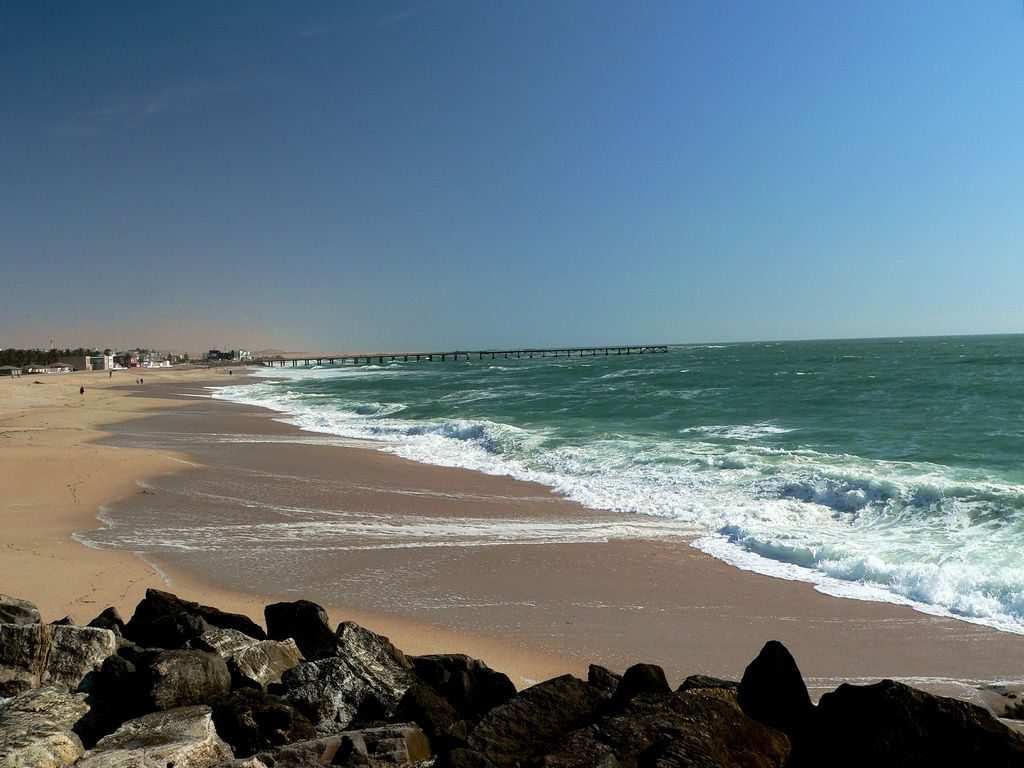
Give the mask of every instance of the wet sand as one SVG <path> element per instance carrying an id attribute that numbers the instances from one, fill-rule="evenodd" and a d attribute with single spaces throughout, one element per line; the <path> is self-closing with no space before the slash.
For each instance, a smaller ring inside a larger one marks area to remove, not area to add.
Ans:
<path id="1" fill-rule="evenodd" d="M 936 692 L 979 701 L 978 684 L 996 681 L 1019 683 L 1024 674 L 1024 637 L 960 621 L 926 615 L 906 607 L 836 598 L 817 593 L 811 586 L 740 571 L 689 547 L 687 536 L 645 538 L 644 531 L 595 541 L 595 533 L 649 521 L 588 510 L 537 485 L 461 470 L 424 465 L 303 432 L 277 422 L 264 410 L 204 398 L 203 382 L 147 388 L 139 400 L 159 396 L 157 412 L 142 420 L 112 424 L 105 445 L 183 455 L 196 466 L 183 473 L 162 476 L 109 509 L 113 520 L 181 525 L 182 535 L 195 536 L 203 528 L 240 533 L 236 542 L 201 545 L 197 551 L 161 551 L 145 555 L 166 573 L 175 589 L 202 584 L 220 594 L 311 599 L 332 606 L 332 617 L 352 618 L 389 635 L 406 651 L 465 650 L 501 669 L 509 666 L 520 685 L 566 671 L 582 675 L 591 661 L 619 671 L 638 660 L 662 664 L 672 684 L 695 672 L 737 679 L 767 639 L 781 640 L 794 653 L 814 696 L 844 681 L 865 682 L 890 676 Z M 303 548 L 281 541 L 281 529 L 305 537 Z M 458 546 L 447 546 L 445 537 L 455 536 Z M 345 524 L 322 526 L 325 517 Z"/>

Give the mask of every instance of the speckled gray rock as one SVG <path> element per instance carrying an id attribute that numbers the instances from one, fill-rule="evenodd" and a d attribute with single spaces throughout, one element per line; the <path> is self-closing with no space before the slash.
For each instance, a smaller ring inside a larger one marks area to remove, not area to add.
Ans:
<path id="1" fill-rule="evenodd" d="M 338 732 L 345 728 L 359 715 L 365 719 L 382 719 L 393 715 L 399 701 L 405 692 L 415 681 L 409 660 L 388 639 L 350 622 L 344 622 L 337 630 L 337 656 L 297 665 L 283 674 L 282 682 L 286 690 L 284 697 L 306 715 L 316 726 L 318 732 L 325 735 Z"/>
<path id="2" fill-rule="evenodd" d="M 190 647 L 215 653 L 226 661 L 234 687 L 254 687 L 265 691 L 268 685 L 281 682 L 281 677 L 284 672 L 301 662 L 303 658 L 294 640 L 290 638 L 282 641 L 272 640 L 255 640 L 236 630 L 226 629 L 214 629 L 189 642 Z"/>
<path id="3" fill-rule="evenodd" d="M 233 756 L 229 747 L 217 734 L 213 725 L 210 708 L 206 706 L 190 706 L 154 713 L 126 722 L 112 734 L 105 737 L 76 764 L 74 768 L 164 768 L 169 765 L 179 768 L 208 768 L 232 760 Z"/>
<path id="4" fill-rule="evenodd" d="M 12 698 L 0 702 L 0 768 L 62 768 L 71 764 L 84 753 L 82 742 L 72 730 L 73 726 L 88 710 L 84 694 L 72 694 L 60 687 L 46 686 L 25 691 Z"/>
<path id="5" fill-rule="evenodd" d="M 87 674 L 99 669 L 105 659 L 117 650 L 117 639 L 113 633 L 106 629 L 60 625 L 24 624 L 0 624 L 0 696 L 10 696 L 27 689 L 54 684 L 75 690 Z"/>
<path id="6" fill-rule="evenodd" d="M 168 709 L 211 702 L 227 694 L 230 689 L 230 674 L 224 661 L 214 653 L 192 650 L 171 650 L 158 653 L 144 671 L 144 698 L 151 708 Z"/>
<path id="7" fill-rule="evenodd" d="M 0 624 L 37 624 L 41 623 L 40 613 L 36 605 L 28 601 L 6 595 L 0 594 Z"/>

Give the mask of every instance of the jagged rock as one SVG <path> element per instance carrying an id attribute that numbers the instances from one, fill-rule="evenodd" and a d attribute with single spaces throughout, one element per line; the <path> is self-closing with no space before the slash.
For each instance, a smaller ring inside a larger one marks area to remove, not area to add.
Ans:
<path id="1" fill-rule="evenodd" d="M 594 664 L 590 664 L 588 670 L 588 683 L 592 686 L 612 696 L 618 688 L 623 677 L 602 666 Z"/>
<path id="2" fill-rule="evenodd" d="M 89 622 L 87 626 L 107 629 L 115 633 L 120 638 L 124 633 L 125 623 L 115 607 L 108 607 L 95 618 Z"/>
<path id="3" fill-rule="evenodd" d="M 686 678 L 677 690 L 683 691 L 706 688 L 716 688 L 738 692 L 739 686 L 739 682 L 702 675 L 691 675 Z"/>
<path id="4" fill-rule="evenodd" d="M 321 768 L 326 765 L 337 766 L 372 766 L 378 768 L 389 766 L 410 766 L 430 759 L 431 753 L 427 738 L 420 729 L 413 724 L 399 724 L 390 726 L 354 730 L 310 741 L 292 744 L 284 747 L 259 753 L 250 758 L 233 761 L 217 768 Z"/>
<path id="5" fill-rule="evenodd" d="M 235 629 L 258 640 L 266 639 L 266 634 L 260 626 L 244 615 L 224 612 L 219 609 L 180 599 L 173 594 L 149 588 L 145 597 L 138 605 L 132 617 L 122 630 L 125 637 L 144 647 L 175 649 L 182 648 L 189 640 L 202 634 L 212 628 Z"/>
<path id="6" fill-rule="evenodd" d="M 74 621 L 68 616 L 63 617 L 63 618 L 50 622 L 50 626 L 75 626 Z"/>
<path id="7" fill-rule="evenodd" d="M 415 683 L 405 692 L 396 709 L 396 717 L 401 720 L 415 722 L 422 728 L 436 749 L 449 748 L 459 745 L 465 741 L 465 733 L 452 727 L 461 721 L 460 715 L 450 703 L 439 695 L 434 689 L 421 683 Z"/>
<path id="8" fill-rule="evenodd" d="M 607 695 L 587 683 L 569 675 L 564 675 L 528 688 L 489 712 L 469 735 L 466 748 L 481 755 L 499 768 L 525 763 L 552 750 L 569 733 L 594 721 L 608 701 Z"/>
<path id="9" fill-rule="evenodd" d="M 643 694 L 652 695 L 664 695 L 670 693 L 671 689 L 667 681 L 663 668 L 652 664 L 639 663 L 627 668 L 613 696 L 613 702 L 615 706 L 621 706 L 637 695 Z"/>
<path id="10" fill-rule="evenodd" d="M 255 640 L 236 630 L 214 629 L 190 641 L 188 647 L 212 652 L 224 659 L 231 674 L 233 687 L 251 687 L 266 691 L 268 685 L 280 683 L 282 674 L 302 661 L 302 656 L 294 640 L 290 638 L 282 641 L 272 640 Z"/>
<path id="11" fill-rule="evenodd" d="M 334 760 L 334 765 L 351 766 L 363 766 L 367 765 L 380 766 L 405 766 L 431 758 L 432 754 L 428 739 L 420 728 L 413 724 L 400 724 L 391 726 L 370 728 L 344 733 L 342 744 Z"/>
<path id="12" fill-rule="evenodd" d="M 444 698 L 465 718 L 477 720 L 495 707 L 506 702 L 516 694 L 515 686 L 507 676 L 491 669 L 483 662 L 463 654 L 438 654 L 412 657 L 413 670 L 419 678 L 432 687 Z"/>
<path id="13" fill-rule="evenodd" d="M 797 664 L 789 652 L 779 641 L 768 641 L 757 656 L 747 667 L 739 685 L 739 704 L 748 715 L 795 738 L 814 709 Z"/>
<path id="14" fill-rule="evenodd" d="M 544 757 L 543 764 L 549 768 L 569 768 L 629 766 L 638 765 L 666 768 L 697 766 L 704 768 L 777 768 L 785 764 L 789 751 L 789 741 L 785 735 L 750 718 L 740 709 L 732 692 L 715 688 L 705 688 L 660 695 L 638 694 L 620 711 L 604 716 L 596 723 L 569 734 L 556 750 Z"/>
<path id="15" fill-rule="evenodd" d="M 289 703 L 278 697 L 266 694 L 252 688 L 245 688 L 234 692 L 228 698 L 213 705 L 213 718 L 217 731 L 232 747 L 236 755 L 242 757 L 250 756 L 259 751 L 277 747 L 291 743 L 315 738 L 316 734 L 313 724 Z"/>
<path id="16" fill-rule="evenodd" d="M 105 659 L 116 651 L 116 637 L 108 630 L 70 626 L 60 626 L 37 624 L 0 624 L 0 696 L 10 696 L 30 688 L 53 684 L 64 686 L 75 691 L 87 674 L 99 669 Z"/>
<path id="17" fill-rule="evenodd" d="M 12 698 L 0 702 L 0 768 L 62 768 L 71 764 L 85 752 L 82 742 L 72 729 L 74 725 L 88 710 L 85 694 L 73 694 L 57 686 L 47 686 L 24 691 Z"/>
<path id="18" fill-rule="evenodd" d="M 139 668 L 142 679 L 142 695 L 149 709 L 166 710 L 185 706 L 210 703 L 226 695 L 230 689 L 231 678 L 225 661 L 213 653 L 191 650 L 170 650 L 155 654 L 145 668 Z"/>
<path id="19" fill-rule="evenodd" d="M 0 593 L 0 624 L 41 624 L 41 615 L 36 605 L 28 601 L 6 595 Z"/>
<path id="20" fill-rule="evenodd" d="M 103 738 L 76 764 L 74 768 L 162 768 L 167 765 L 176 768 L 209 768 L 232 759 L 231 749 L 217 734 L 213 725 L 210 708 L 206 706 L 189 706 L 153 713 L 126 722 L 114 733 Z"/>
<path id="21" fill-rule="evenodd" d="M 327 613 L 320 605 L 307 600 L 299 600 L 292 602 L 281 602 L 265 606 L 264 613 L 269 638 L 279 640 L 293 639 L 306 660 L 316 660 L 334 655 L 337 647 L 337 634 L 331 630 Z"/>
<path id="22" fill-rule="evenodd" d="M 1005 768 L 1024 765 L 1024 737 L 1003 725 L 984 708 L 958 700 L 932 695 L 890 679 L 868 686 L 841 685 L 836 691 L 823 695 L 803 738 L 796 741 L 790 765 L 796 768 L 826 765 L 842 768 L 848 766 L 984 766 L 988 768 Z"/>
<path id="23" fill-rule="evenodd" d="M 338 732 L 358 718 L 366 722 L 391 716 L 403 694 L 415 681 L 409 660 L 386 639 L 351 622 L 345 622 L 338 627 L 337 640 L 338 656 L 300 664 L 282 674 L 282 684 L 285 690 L 284 698 L 293 704 L 316 724 L 318 732 L 325 735 Z"/>

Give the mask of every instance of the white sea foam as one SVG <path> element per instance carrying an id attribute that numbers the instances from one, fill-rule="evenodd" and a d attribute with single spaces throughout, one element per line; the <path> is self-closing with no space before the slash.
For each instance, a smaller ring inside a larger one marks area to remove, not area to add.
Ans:
<path id="1" fill-rule="evenodd" d="M 740 567 L 783 578 L 813 582 L 820 591 L 846 597 L 908 604 L 928 613 L 951 616 L 1024 633 L 1024 572 L 1013 557 L 1024 537 L 1024 517 L 1012 524 L 995 511 L 1024 510 L 1024 490 L 979 472 L 911 462 L 886 462 L 773 444 L 772 439 L 794 432 L 792 428 L 769 421 L 682 427 L 677 440 L 624 436 L 594 438 L 580 444 L 563 444 L 538 429 L 525 429 L 485 419 L 412 420 L 403 418 L 404 404 L 344 402 L 336 396 L 320 400 L 296 394 L 277 382 L 220 389 L 214 396 L 267 407 L 286 414 L 281 419 L 314 432 L 377 442 L 382 449 L 419 462 L 460 467 L 541 483 L 588 507 L 632 514 L 627 520 L 662 519 L 655 527 L 632 527 L 639 535 L 657 536 L 673 530 L 699 536 L 696 547 Z M 513 526 L 504 531 L 478 529 L 461 521 L 422 523 L 430 541 L 500 542 L 506 534 L 534 540 L 583 540 L 608 533 L 577 529 Z M 277 374 L 278 378 L 305 377 L 410 376 L 414 372 L 370 367 Z M 271 535 L 324 536 L 324 529 L 297 527 L 287 534 L 279 529 Z M 401 546 L 419 546 L 414 532 Z"/>

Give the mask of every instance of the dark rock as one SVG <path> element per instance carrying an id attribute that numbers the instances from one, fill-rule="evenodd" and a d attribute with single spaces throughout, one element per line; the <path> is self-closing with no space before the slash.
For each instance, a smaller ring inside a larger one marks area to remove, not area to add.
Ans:
<path id="1" fill-rule="evenodd" d="M 491 669 L 483 662 L 463 654 L 440 654 L 412 657 L 410 661 L 417 676 L 441 695 L 465 718 L 477 720 L 495 707 L 506 702 L 516 694 L 515 686 L 507 676 Z"/>
<path id="2" fill-rule="evenodd" d="M 116 651 L 116 639 L 112 633 L 103 629 L 35 624 L 0 624 L 0 696 L 10 696 L 30 688 L 54 684 L 75 690 L 89 673 L 98 670 L 106 658 Z"/>
<path id="3" fill-rule="evenodd" d="M 803 679 L 794 659 L 787 649 L 779 641 L 768 641 L 754 660 L 747 667 L 739 685 L 739 704 L 748 715 L 795 738 L 813 711 L 813 706 Z"/>
<path id="4" fill-rule="evenodd" d="M 153 713 L 126 722 L 114 733 L 103 738 L 76 764 L 74 768 L 154 768 L 166 766 L 181 768 L 208 768 L 231 760 L 233 756 L 229 747 L 217 734 L 212 721 L 210 708 L 205 706 L 189 706 Z"/>
<path id="5" fill-rule="evenodd" d="M 686 678 L 677 690 L 683 691 L 706 688 L 716 688 L 738 692 L 739 688 L 739 682 L 701 675 L 691 675 Z"/>
<path id="6" fill-rule="evenodd" d="M 116 653 L 105 659 L 100 670 L 89 678 L 80 688 L 88 695 L 89 712 L 74 725 L 86 749 L 91 749 L 99 739 L 113 732 L 123 723 L 148 711 L 143 692 L 141 679 L 134 664 Z"/>
<path id="7" fill-rule="evenodd" d="M 264 614 L 269 638 L 276 640 L 293 639 L 306 660 L 318 660 L 335 654 L 337 645 L 336 633 L 331 630 L 327 613 L 322 607 L 315 603 L 305 600 L 272 604 L 265 607 Z"/>
<path id="8" fill-rule="evenodd" d="M 266 634 L 262 628 L 246 616 L 224 612 L 218 609 L 178 598 L 173 594 L 149 588 L 145 597 L 138 605 L 132 617 L 123 629 L 124 636 L 144 647 L 174 649 L 183 647 L 187 641 L 214 627 L 225 629 L 236 629 L 257 640 L 266 639 Z"/>
<path id="9" fill-rule="evenodd" d="M 665 695 L 672 692 L 663 669 L 658 665 L 639 663 L 627 668 L 613 697 L 613 704 L 620 707 L 637 695 L 643 694 L 650 695 Z"/>
<path id="10" fill-rule="evenodd" d="M 87 626 L 107 629 L 113 632 L 120 637 L 124 634 L 125 623 L 115 607 L 108 607 L 95 618 L 89 622 Z"/>
<path id="11" fill-rule="evenodd" d="M 557 749 L 543 759 L 548 768 L 569 768 L 629 766 L 699 766 L 703 768 L 776 768 L 785 764 L 789 751 L 789 741 L 785 735 L 750 718 L 738 706 L 735 695 L 723 689 L 708 688 L 658 695 L 638 694 L 621 710 L 607 715 L 594 724 L 569 734 Z"/>
<path id="12" fill-rule="evenodd" d="M 6 595 L 0 594 L 0 624 L 41 624 L 41 615 L 36 605 L 28 601 Z"/>
<path id="13" fill-rule="evenodd" d="M 0 765 L 4 768 L 62 768 L 71 764 L 85 752 L 79 737 L 73 732 L 73 725 L 89 710 L 83 694 L 73 694 L 60 687 L 46 686 L 25 691 L 12 698 L 0 702 Z"/>
<path id="14" fill-rule="evenodd" d="M 326 765 L 337 766 L 371 766 L 379 768 L 416 765 L 431 758 L 429 745 L 423 732 L 413 724 L 397 725 L 353 730 L 313 740 L 291 744 L 276 749 L 258 753 L 248 760 L 235 760 L 218 768 L 255 768 L 266 766 L 277 768 L 321 768 Z"/>
<path id="15" fill-rule="evenodd" d="M 435 763 L 434 768 L 497 768 L 494 764 L 483 755 L 478 752 L 468 749 L 461 748 L 453 750 L 449 753 L 441 755 Z"/>
<path id="16" fill-rule="evenodd" d="M 227 695 L 230 689 L 231 678 L 225 662 L 216 654 L 192 650 L 170 650 L 154 654 L 147 666 L 138 668 L 141 676 L 142 695 L 148 709 L 164 710 L 200 704 L 209 704 Z"/>
<path id="17" fill-rule="evenodd" d="M 469 736 L 466 747 L 480 754 L 499 768 L 526 763 L 550 751 L 569 733 L 594 721 L 607 702 L 607 696 L 585 682 L 568 674 L 533 686 L 520 692 L 508 701 L 488 712 Z"/>
<path id="18" fill-rule="evenodd" d="M 822 697 L 805 736 L 795 743 L 791 765 L 797 768 L 826 765 L 842 768 L 846 766 L 985 766 L 989 768 L 1024 767 L 1024 737 L 1008 728 L 981 707 L 953 699 L 932 695 L 891 680 L 884 680 L 873 685 L 857 686 L 846 684 Z"/>
<path id="19" fill-rule="evenodd" d="M 617 674 L 606 668 L 600 665 L 590 664 L 588 671 L 588 683 L 599 690 L 606 693 L 610 696 L 614 694 L 622 680 L 622 676 Z"/>
<path id="20" fill-rule="evenodd" d="M 337 656 L 300 664 L 282 674 L 283 696 L 314 722 L 319 733 L 326 735 L 343 730 L 354 721 L 371 721 L 392 716 L 400 699 L 415 680 L 409 660 L 386 639 L 349 621 L 339 626 L 337 636 Z"/>
<path id="21" fill-rule="evenodd" d="M 419 683 L 414 683 L 405 693 L 396 708 L 396 719 L 414 722 L 421 727 L 437 750 L 448 749 L 459 745 L 465 741 L 465 734 L 452 728 L 458 723 L 462 722 L 459 714 L 450 703 L 439 695 L 432 687 Z"/>
<path id="22" fill-rule="evenodd" d="M 316 733 L 312 723 L 289 703 L 278 697 L 266 694 L 250 687 L 236 691 L 213 706 L 213 721 L 220 736 L 231 745 L 236 756 L 245 757 L 260 751 L 315 738 Z"/>
<path id="23" fill-rule="evenodd" d="M 342 733 L 342 742 L 332 764 L 342 766 L 405 766 L 429 759 L 433 755 L 427 738 L 421 729 L 414 724 L 399 724 L 397 725 L 364 729 Z"/>
<path id="24" fill-rule="evenodd" d="M 251 687 L 266 691 L 269 686 L 280 683 L 282 674 L 303 660 L 294 640 L 290 638 L 282 641 L 272 640 L 255 640 L 237 630 L 213 629 L 189 642 L 188 647 L 215 653 L 226 661 L 234 688 Z"/>
<path id="25" fill-rule="evenodd" d="M 68 616 L 63 617 L 63 618 L 50 622 L 50 626 L 75 626 L 74 621 Z"/>

